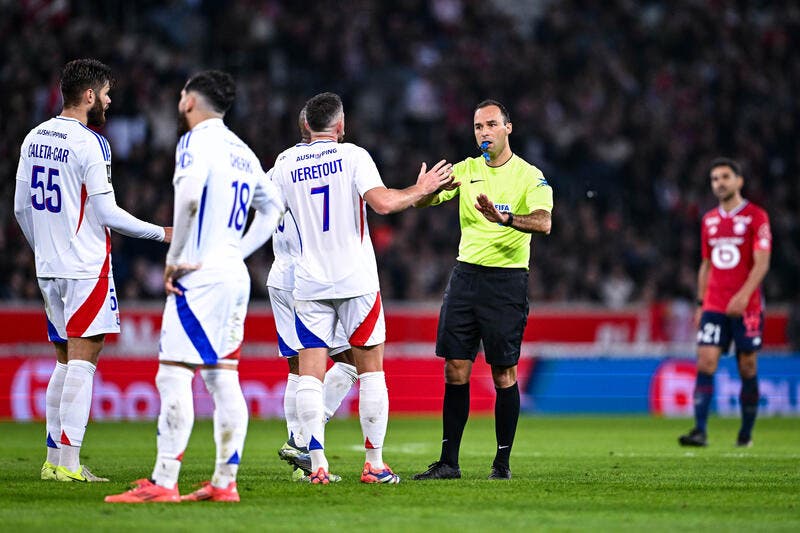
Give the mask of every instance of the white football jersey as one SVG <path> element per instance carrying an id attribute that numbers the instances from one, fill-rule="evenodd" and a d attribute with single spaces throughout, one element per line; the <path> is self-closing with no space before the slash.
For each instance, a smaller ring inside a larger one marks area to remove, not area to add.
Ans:
<path id="1" fill-rule="evenodd" d="M 179 140 L 176 150 L 174 184 L 181 180 L 196 180 L 203 188 L 197 215 L 193 220 L 188 239 L 176 263 L 202 264 L 202 271 L 246 271 L 240 249 L 240 240 L 247 221 L 249 208 L 262 209 L 279 194 L 264 172 L 258 159 L 251 149 L 219 119 L 211 119 L 201 122 Z"/>
<path id="2" fill-rule="evenodd" d="M 294 288 L 294 264 L 300 253 L 300 241 L 296 222 L 291 214 L 287 210 L 272 236 L 273 255 L 274 259 L 268 275 L 267 286 L 291 292 Z M 266 174 L 272 180 L 274 169 L 270 169 Z"/>
<path id="3" fill-rule="evenodd" d="M 295 263 L 300 255 L 300 238 L 297 223 L 291 212 L 287 210 L 272 237 L 274 259 L 268 275 L 267 286 L 287 291 L 293 291 L 295 285 L 294 276 Z"/>
<path id="4" fill-rule="evenodd" d="M 349 298 L 379 291 L 379 285 L 375 256 L 367 227 L 365 193 L 374 188 L 384 186 L 374 162 L 366 150 L 353 144 L 330 141 L 317 141 L 309 144 L 301 143 L 283 152 L 277 159 L 272 180 L 280 191 L 289 213 L 297 223 L 300 253 L 295 264 L 295 285 L 294 296 L 296 300 L 309 300 Z"/>
<path id="5" fill-rule="evenodd" d="M 87 197 L 113 191 L 111 180 L 111 151 L 106 139 L 75 119 L 57 116 L 37 126 L 26 137 L 22 145 L 16 179 L 29 184 L 31 197 L 35 260 L 37 277 L 49 278 L 87 279 L 111 276 L 110 246 L 110 231 L 99 222 Z"/>

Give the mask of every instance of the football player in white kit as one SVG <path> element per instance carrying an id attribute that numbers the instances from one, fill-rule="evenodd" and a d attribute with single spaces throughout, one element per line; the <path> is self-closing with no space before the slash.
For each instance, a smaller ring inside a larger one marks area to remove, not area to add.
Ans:
<path id="1" fill-rule="evenodd" d="M 123 503 L 197 501 L 201 500 L 239 502 L 236 478 L 248 424 L 247 407 L 239 382 L 237 369 L 250 290 L 250 279 L 239 247 L 250 206 L 269 214 L 272 234 L 283 212 L 276 189 L 264 173 L 256 156 L 249 147 L 224 125 L 222 118 L 235 99 L 235 85 L 230 75 L 219 71 L 204 71 L 190 77 L 181 93 L 179 112 L 186 133 L 181 138 L 176 149 L 174 236 L 167 258 L 164 277 L 167 299 L 163 316 L 156 383 L 161 399 L 161 408 L 158 421 L 157 458 L 151 479 L 138 480 L 131 491 L 106 497 L 105 502 Z M 177 485 L 181 462 L 194 422 L 192 380 L 197 367 L 214 402 L 214 437 L 216 445 L 216 464 L 213 477 L 198 490 L 180 498 Z"/>
<path id="2" fill-rule="evenodd" d="M 29 244 L 34 250 L 37 278 L 45 303 L 48 339 L 55 346 L 57 361 L 46 390 L 47 458 L 41 469 L 41 478 L 63 481 L 109 481 L 94 475 L 80 463 L 80 453 L 91 406 L 93 378 L 106 333 L 119 333 L 119 311 L 111 264 L 111 230 L 133 237 L 169 242 L 172 230 L 141 221 L 117 206 L 111 176 L 111 150 L 105 138 L 86 126 L 98 127 L 105 123 L 105 112 L 109 106 L 112 75 L 109 67 L 94 59 L 79 59 L 67 63 L 61 74 L 62 113 L 34 128 L 23 141 L 16 178 L 15 215 Z"/>
<path id="3" fill-rule="evenodd" d="M 297 411 L 312 460 L 312 474 L 306 479 L 315 484 L 330 483 L 329 465 L 324 453 L 325 414 L 322 381 L 325 373 L 329 346 L 333 346 L 336 321 L 341 321 L 352 349 L 360 383 L 359 412 L 366 452 L 366 461 L 360 479 L 366 483 L 398 483 L 399 478 L 383 460 L 382 450 L 388 419 L 388 395 L 382 366 L 385 328 L 375 257 L 366 222 L 366 203 L 381 215 L 404 210 L 421 198 L 452 183 L 451 166 L 442 160 L 428 171 L 423 162 L 416 184 L 402 190 L 386 188 L 371 157 L 366 150 L 350 143 L 340 143 L 344 135 L 344 113 L 340 96 L 323 92 L 306 103 L 306 124 L 311 133 L 311 140 L 284 151 L 277 160 L 273 172 L 273 181 L 281 192 L 283 202 L 297 223 L 301 253 L 295 264 L 295 286 L 294 290 L 296 329 L 302 348 L 299 353 L 300 373 L 297 394 Z"/>
<path id="4" fill-rule="evenodd" d="M 301 348 L 295 326 L 293 290 L 294 286 L 294 263 L 300 255 L 300 240 L 296 222 L 290 213 L 286 213 L 272 237 L 274 260 L 269 272 L 267 283 L 278 339 L 279 354 L 287 361 L 289 369 L 284 396 L 284 413 L 287 426 L 288 439 L 278 450 L 279 457 L 294 467 L 293 479 L 297 480 L 311 473 L 311 460 L 297 415 L 296 395 L 299 378 L 299 365 L 298 352 Z M 334 363 L 324 375 L 324 404 L 326 421 L 332 417 L 357 380 L 357 372 L 352 360 L 352 354 L 341 323 L 337 322 L 333 346 L 328 352 Z M 241 240 L 242 255 L 246 258 L 263 245 L 269 237 L 269 217 L 257 213 L 250 227 Z M 310 133 L 305 126 L 305 107 L 299 112 L 298 123 L 302 143 L 310 142 Z M 338 476 L 331 475 L 331 480 L 338 480 Z M 270 169 L 268 176 L 273 175 Z"/>

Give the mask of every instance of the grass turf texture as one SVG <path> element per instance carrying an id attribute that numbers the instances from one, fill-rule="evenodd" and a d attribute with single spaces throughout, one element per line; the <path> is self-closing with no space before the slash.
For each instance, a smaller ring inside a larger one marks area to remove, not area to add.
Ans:
<path id="1" fill-rule="evenodd" d="M 90 423 L 82 459 L 96 474 L 112 478 L 112 483 L 74 484 L 39 481 L 39 469 L 44 459 L 43 424 L 0 423 L 3 439 L 0 479 L 0 523 L 5 531 L 139 531 L 162 530 L 185 531 L 298 530 L 340 528 L 353 531 L 626 530 L 800 531 L 800 419 L 761 419 L 757 424 L 753 449 L 734 448 L 738 420 L 711 419 L 708 449 L 688 449 L 677 446 L 677 436 L 689 428 L 691 422 L 643 417 L 521 418 L 512 458 L 512 481 L 487 481 L 494 448 L 493 419 L 472 417 L 465 433 L 461 456 L 462 480 L 418 482 L 410 478 L 439 456 L 439 419 L 394 417 L 390 422 L 386 460 L 403 479 L 400 485 L 374 486 L 358 483 L 363 456 L 358 420 L 334 420 L 329 424 L 326 439 L 332 471 L 343 476 L 342 483 L 325 487 L 292 483 L 289 467 L 278 459 L 276 451 L 285 438 L 285 426 L 279 421 L 253 421 L 250 426 L 239 479 L 241 504 L 192 503 L 131 505 L 105 504 L 102 496 L 127 489 L 129 481 L 150 475 L 155 457 L 155 423 Z M 183 494 L 193 490 L 193 484 L 209 478 L 213 468 L 213 441 L 211 423 L 198 421 L 186 453 L 179 486 Z"/>

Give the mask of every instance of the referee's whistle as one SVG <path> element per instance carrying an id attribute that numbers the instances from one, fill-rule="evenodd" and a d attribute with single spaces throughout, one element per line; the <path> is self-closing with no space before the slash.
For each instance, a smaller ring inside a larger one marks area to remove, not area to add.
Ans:
<path id="1" fill-rule="evenodd" d="M 480 144 L 480 148 L 483 156 L 487 162 L 490 160 L 490 155 L 487 150 L 490 143 L 489 141 L 484 141 Z"/>

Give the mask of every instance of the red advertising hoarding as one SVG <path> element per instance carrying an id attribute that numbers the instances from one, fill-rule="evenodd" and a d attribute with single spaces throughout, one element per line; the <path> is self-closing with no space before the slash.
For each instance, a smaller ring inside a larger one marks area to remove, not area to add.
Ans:
<path id="1" fill-rule="evenodd" d="M 562 353 L 605 355 L 619 353 L 656 355 L 674 347 L 663 318 L 663 306 L 654 306 L 618 311 L 595 309 L 534 308 L 525 333 L 518 379 L 524 390 L 537 356 L 558 357 Z M 154 381 L 161 316 L 161 307 L 122 309 L 121 335 L 108 335 L 96 374 L 92 415 L 96 419 L 150 419 L 156 417 L 159 403 Z M 395 413 L 440 413 L 443 391 L 443 361 L 434 355 L 438 307 L 412 308 L 386 306 L 387 340 L 385 366 L 391 409 Z M 0 376 L 0 418 L 27 420 L 44 418 L 45 391 L 54 360 L 54 352 L 47 340 L 44 313 L 40 306 L 0 308 L 0 317 L 4 326 L 0 331 L 0 356 L 4 368 Z M 256 417 L 272 418 L 282 416 L 282 400 L 287 370 L 286 363 L 278 357 L 274 323 L 269 309 L 252 306 L 246 322 L 240 378 L 252 415 Z M 472 413 L 492 412 L 495 396 L 489 368 L 481 358 L 474 368 L 471 389 Z M 765 349 L 785 347 L 786 312 L 767 313 Z M 201 380 L 195 379 L 195 391 L 197 416 L 211 416 L 211 402 Z M 346 415 L 357 412 L 358 392 L 355 386 L 339 411 Z M 691 350 L 691 343 L 683 342 L 682 349 L 687 355 Z"/>

